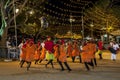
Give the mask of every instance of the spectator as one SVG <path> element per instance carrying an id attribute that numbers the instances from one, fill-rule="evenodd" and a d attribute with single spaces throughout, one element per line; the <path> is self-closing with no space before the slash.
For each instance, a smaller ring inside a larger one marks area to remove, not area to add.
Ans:
<path id="1" fill-rule="evenodd" d="M 11 44 L 10 39 L 7 39 L 6 43 L 7 51 L 7 58 L 10 59 L 10 52 Z"/>
<path id="2" fill-rule="evenodd" d="M 99 58 L 102 59 L 103 59 L 102 55 L 103 51 L 102 53 L 103 47 L 103 43 L 100 39 L 98 42 L 98 48 L 99 52 L 98 55 L 99 53 Z"/>

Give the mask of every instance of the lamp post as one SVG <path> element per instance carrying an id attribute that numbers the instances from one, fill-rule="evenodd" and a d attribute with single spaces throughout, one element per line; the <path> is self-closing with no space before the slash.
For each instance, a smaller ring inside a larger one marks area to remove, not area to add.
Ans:
<path id="1" fill-rule="evenodd" d="M 81 30 L 82 34 L 82 46 L 84 43 L 84 24 L 83 15 L 82 13 L 82 18 L 81 16 L 82 22 L 82 26 L 81 24 L 82 28 L 82 32 Z M 83 10 L 81 11 L 83 12 Z"/>
<path id="2" fill-rule="evenodd" d="M 70 16 L 70 20 L 71 28 L 70 32 L 71 30 L 71 41 L 72 39 L 72 35 L 73 34 L 72 27 L 72 22 L 76 21 L 75 20 L 71 14 Z"/>
<path id="3" fill-rule="evenodd" d="M 93 27 L 94 27 L 93 23 L 90 24 L 91 30 L 91 38 L 93 38 Z"/>
<path id="4" fill-rule="evenodd" d="M 81 30 L 82 36 L 82 47 L 84 44 L 84 13 L 85 7 L 90 3 L 86 4 L 82 9 L 81 20 L 82 32 Z"/>
<path id="5" fill-rule="evenodd" d="M 84 5 L 82 9 L 81 20 L 82 32 L 81 30 L 82 34 L 82 45 L 84 45 L 84 36 L 85 38 L 84 33 L 84 29 L 85 31 L 84 26 L 84 11 L 86 7 L 86 6 L 90 6 L 88 5 L 93 3 L 89 2 L 88 3 Z"/>
<path id="6" fill-rule="evenodd" d="M 13 5 L 14 9 L 13 7 L 14 11 L 14 21 L 15 31 L 15 35 L 16 45 L 16 49 L 17 47 L 17 32 L 16 19 L 16 13 L 20 12 L 19 11 L 19 9 L 16 9 L 15 5 L 15 1 L 13 0 Z"/>
<path id="7" fill-rule="evenodd" d="M 17 30 L 16 19 L 16 15 L 19 11 L 20 10 L 16 8 L 15 5 L 15 0 L 13 0 L 13 5 L 14 17 L 14 21 L 15 33 L 15 43 L 16 43 L 15 47 L 15 51 L 14 58 L 17 58 L 18 60 L 18 51 L 17 47 L 18 43 L 16 42 L 18 42 L 17 35 Z"/>

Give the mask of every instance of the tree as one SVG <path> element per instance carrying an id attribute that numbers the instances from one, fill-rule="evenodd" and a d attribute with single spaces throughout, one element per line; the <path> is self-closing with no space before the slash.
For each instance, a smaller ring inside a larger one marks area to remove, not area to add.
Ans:
<path id="1" fill-rule="evenodd" d="M 0 14 L 1 18 L 1 24 L 2 22 L 0 29 L 0 36 L 2 37 L 1 44 L 3 44 L 4 45 L 6 40 L 5 40 L 7 37 L 8 28 L 16 26 L 15 25 L 16 23 L 17 28 L 21 29 L 20 28 L 17 26 L 22 26 L 21 28 L 24 26 L 24 27 L 28 24 L 29 27 L 29 23 L 32 24 L 35 22 L 36 22 L 37 26 L 38 24 L 39 26 L 40 22 L 37 18 L 39 18 L 42 14 L 42 12 L 44 8 L 43 8 L 45 0 L 0 0 L 0 4 L 1 10 Z M 32 17 L 28 15 L 32 14 L 30 12 L 33 10 L 35 13 L 36 14 Z M 34 20 L 32 19 L 30 18 L 34 18 Z M 30 22 L 33 20 L 34 22 Z M 18 10 L 17 12 L 15 11 Z M 28 14 L 29 12 L 30 14 Z M 38 16 L 35 16 L 36 15 Z"/>
<path id="2" fill-rule="evenodd" d="M 20 0 L 20 1 L 24 1 L 20 3 L 19 2 L 19 0 L 5 0 L 0 0 L 1 6 L 1 24 L 2 22 L 0 29 L 0 35 L 2 38 L 0 42 L 2 42 L 0 44 L 3 46 L 5 46 L 5 42 L 7 37 L 7 32 L 9 27 L 14 26 L 15 22 L 15 18 L 21 13 L 24 7 L 28 1 L 29 0 Z M 20 7 L 19 11 L 20 12 L 16 13 L 15 14 L 16 6 Z"/>
<path id="3" fill-rule="evenodd" d="M 120 20 L 119 19 L 113 10 L 110 6 L 111 4 L 111 0 L 100 0 L 94 5 L 93 3 L 93 7 L 88 9 L 88 10 L 85 11 L 84 16 L 84 17 L 86 28 L 91 29 L 90 26 L 91 22 L 94 26 L 95 27 L 92 27 L 94 31 L 99 31 L 100 32 L 104 30 L 105 32 L 110 33 L 111 30 L 115 30 L 118 29 L 120 23 L 119 22 Z"/>

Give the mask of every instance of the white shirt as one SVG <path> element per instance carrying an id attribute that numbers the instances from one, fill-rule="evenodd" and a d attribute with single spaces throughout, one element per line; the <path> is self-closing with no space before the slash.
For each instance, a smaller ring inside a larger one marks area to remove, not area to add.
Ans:
<path id="1" fill-rule="evenodd" d="M 110 42 L 110 46 L 113 46 L 113 42 Z"/>
<path id="2" fill-rule="evenodd" d="M 20 53 L 22 53 L 22 49 L 23 43 L 20 43 L 18 47 L 19 47 L 20 51 Z"/>
<path id="3" fill-rule="evenodd" d="M 43 41 L 41 44 L 41 45 L 44 49 L 45 44 Z"/>
<path id="4" fill-rule="evenodd" d="M 116 51 L 119 47 L 119 45 L 117 44 L 113 44 L 113 47 Z"/>
<path id="5" fill-rule="evenodd" d="M 11 47 L 10 43 L 11 44 L 8 40 L 6 43 L 6 47 L 8 48 L 12 48 Z"/>

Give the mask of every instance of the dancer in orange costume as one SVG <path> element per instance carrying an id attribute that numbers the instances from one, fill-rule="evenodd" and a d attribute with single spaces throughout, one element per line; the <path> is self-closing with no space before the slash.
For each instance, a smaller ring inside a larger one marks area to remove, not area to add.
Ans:
<path id="1" fill-rule="evenodd" d="M 39 40 L 36 46 L 35 55 L 34 54 L 35 64 L 38 64 L 38 62 L 40 58 L 40 53 L 41 45 Z"/>
<path id="2" fill-rule="evenodd" d="M 45 42 L 44 40 L 41 44 L 42 48 L 40 58 L 39 64 L 40 63 L 45 59 L 46 52 L 45 54 L 46 51 L 44 42 Z"/>
<path id="3" fill-rule="evenodd" d="M 64 71 L 65 70 L 62 64 L 63 62 L 64 64 L 68 70 L 68 71 L 72 71 L 71 70 L 67 62 L 67 54 L 66 54 L 64 41 L 63 40 L 60 42 L 59 49 L 59 61 L 58 61 L 61 67 L 61 71 Z"/>
<path id="4" fill-rule="evenodd" d="M 60 45 L 56 44 L 54 46 L 54 56 L 57 60 L 58 61 L 59 54 L 58 50 L 59 46 Z"/>
<path id="5" fill-rule="evenodd" d="M 92 39 L 90 42 L 89 40 L 87 44 L 88 46 L 89 52 L 89 56 L 91 59 L 91 63 L 93 63 L 93 60 L 96 66 L 97 66 L 95 55 L 96 50 L 96 46 L 93 41 Z"/>
<path id="6" fill-rule="evenodd" d="M 75 60 L 75 57 L 78 56 L 80 56 L 80 50 L 79 50 L 77 41 L 75 41 L 73 45 L 72 58 L 72 62 L 76 61 Z"/>
<path id="7" fill-rule="evenodd" d="M 97 50 L 96 46 L 97 46 L 93 40 L 92 42 L 92 49 L 90 50 L 93 50 L 93 60 L 96 67 L 97 65 L 97 63 L 96 59 L 95 54 Z"/>
<path id="8" fill-rule="evenodd" d="M 72 53 L 73 47 L 72 46 L 72 42 L 69 41 L 67 47 L 67 55 L 70 57 L 72 57 Z"/>
<path id="9" fill-rule="evenodd" d="M 31 65 L 31 63 L 34 59 L 35 49 L 34 41 L 32 40 L 30 40 L 26 48 L 26 59 L 27 65 L 27 69 L 28 71 Z"/>
<path id="10" fill-rule="evenodd" d="M 91 67 L 95 67 L 93 65 L 93 63 L 91 63 L 91 58 L 89 54 L 89 48 L 87 44 L 84 44 L 83 48 L 82 49 L 81 58 L 82 56 L 82 61 L 84 64 L 87 70 L 91 70 L 90 69 L 88 65 L 93 66 Z"/>
<path id="11" fill-rule="evenodd" d="M 25 61 L 26 55 L 26 49 L 28 41 L 27 41 L 23 44 L 22 49 L 22 53 L 20 53 L 20 67 L 22 68 L 23 65 Z"/>

